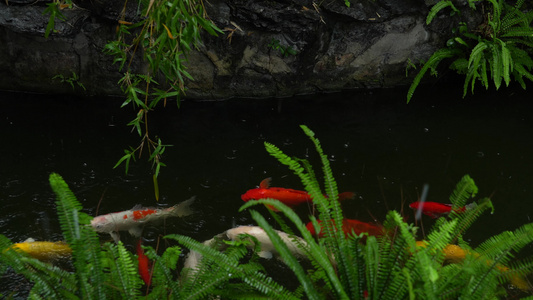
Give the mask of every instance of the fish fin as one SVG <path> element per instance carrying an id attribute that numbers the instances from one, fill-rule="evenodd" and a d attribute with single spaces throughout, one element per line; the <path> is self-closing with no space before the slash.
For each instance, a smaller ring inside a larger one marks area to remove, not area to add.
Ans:
<path id="1" fill-rule="evenodd" d="M 30 238 L 27 239 L 23 242 L 27 243 L 31 243 L 35 242 L 35 239 L 34 239 L 30 237 Z"/>
<path id="2" fill-rule="evenodd" d="M 477 203 L 476 202 L 472 202 L 472 203 L 465 205 L 465 209 L 468 210 L 475 208 L 477 205 Z"/>
<path id="3" fill-rule="evenodd" d="M 196 196 L 194 196 L 189 199 L 182 202 L 174 206 L 172 212 L 175 216 L 182 217 L 190 215 L 194 212 L 190 207 L 194 202 L 196 198 Z"/>
<path id="4" fill-rule="evenodd" d="M 130 210 L 139 210 L 143 208 L 142 205 L 138 204 L 137 204 Z"/>
<path id="5" fill-rule="evenodd" d="M 273 256 L 272 252 L 268 251 L 261 251 L 257 253 L 259 257 L 260 257 L 267 259 L 271 259 Z"/>
<path id="6" fill-rule="evenodd" d="M 132 236 L 137 237 L 141 237 L 142 233 L 142 228 L 139 226 L 133 226 L 135 227 L 131 227 L 128 231 Z"/>
<path id="7" fill-rule="evenodd" d="M 272 179 L 270 176 L 269 178 L 267 178 L 261 181 L 260 186 L 260 188 L 267 189 L 269 188 L 271 183 Z"/>
<path id="8" fill-rule="evenodd" d="M 115 232 L 113 231 L 109 233 L 115 242 L 115 243 L 119 244 L 118 243 L 120 240 L 120 236 L 118 232 Z"/>
<path id="9" fill-rule="evenodd" d="M 356 195 L 354 192 L 342 192 L 344 193 L 340 193 L 338 196 L 339 201 L 350 200 L 354 200 Z"/>
<path id="10" fill-rule="evenodd" d="M 264 205 L 270 210 L 276 212 L 281 212 L 273 206 L 271 205 Z"/>

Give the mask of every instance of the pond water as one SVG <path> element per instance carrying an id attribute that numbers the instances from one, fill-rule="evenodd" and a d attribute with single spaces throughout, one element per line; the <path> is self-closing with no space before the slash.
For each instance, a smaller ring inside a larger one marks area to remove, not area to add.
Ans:
<path id="1" fill-rule="evenodd" d="M 298 126 L 303 123 L 315 132 L 330 160 L 340 191 L 354 191 L 357 199 L 343 203 L 345 217 L 367 221 L 382 221 L 387 209 L 401 210 L 410 221 L 414 219 L 408 204 L 417 200 L 423 185 L 429 184 L 428 200 L 447 203 L 450 194 L 463 175 L 470 174 L 480 189 L 479 197 L 492 197 L 496 213 L 483 215 L 465 235 L 475 245 L 492 235 L 531 222 L 533 191 L 533 139 L 532 103 L 526 92 L 506 90 L 498 92 L 477 91 L 475 96 L 461 98 L 461 88 L 442 87 L 419 89 L 411 104 L 405 104 L 405 89 L 340 93 L 277 99 L 236 99 L 216 102 L 184 101 L 178 110 L 174 102 L 149 114 L 150 132 L 172 146 L 167 148 L 163 160 L 166 165 L 159 176 L 160 200 L 155 201 L 150 166 L 146 156 L 131 164 L 129 174 L 125 174 L 123 166 L 113 169 L 124 149 L 139 144 L 140 138 L 126 125 L 136 113 L 131 107 L 120 108 L 121 99 L 82 98 L 4 93 L 0 99 L 0 129 L 2 140 L 0 148 L 0 198 L 2 205 L 0 216 L 0 233 L 17 243 L 30 238 L 56 241 L 62 239 L 54 203 L 55 199 L 48 183 L 49 173 L 56 172 L 63 176 L 87 213 L 94 215 L 130 209 L 137 204 L 145 206 L 170 206 L 196 195 L 195 215 L 184 219 L 168 219 L 164 226 L 149 226 L 145 231 L 146 243 L 154 246 L 158 236 L 171 233 L 181 233 L 202 241 L 237 225 L 254 224 L 248 212 L 237 212 L 242 203 L 240 195 L 258 185 L 263 178 L 272 177 L 273 186 L 302 189 L 299 179 L 264 150 L 264 141 L 272 143 L 289 155 L 309 159 L 318 172 L 319 162 L 312 144 Z M 307 222 L 308 207 L 298 207 L 297 211 Z M 433 221 L 425 216 L 422 220 L 427 228 Z M 133 249 L 133 240 L 127 246 Z M 524 252 L 533 252 L 530 246 Z M 127 234 L 121 234 L 127 242 Z"/>

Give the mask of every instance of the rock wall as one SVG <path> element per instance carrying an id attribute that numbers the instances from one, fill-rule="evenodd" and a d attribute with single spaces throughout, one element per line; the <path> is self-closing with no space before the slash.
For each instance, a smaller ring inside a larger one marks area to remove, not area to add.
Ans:
<path id="1" fill-rule="evenodd" d="M 215 37 L 205 35 L 203 47 L 189 55 L 189 71 L 196 81 L 187 83 L 187 97 L 201 99 L 222 99 L 232 97 L 283 97 L 299 94 L 360 88 L 383 88 L 409 84 L 415 74 L 406 77 L 406 67 L 409 61 L 416 63 L 427 59 L 437 49 L 443 46 L 454 25 L 451 18 L 436 19 L 430 26 L 425 26 L 425 18 L 431 3 L 414 0 L 351 0 L 351 8 L 346 7 L 343 0 L 322 1 L 320 7 L 309 0 L 206 0 L 205 5 L 210 17 L 226 34 Z M 33 5 L 25 4 L 23 0 L 0 3 L 0 89 L 44 93 L 76 93 L 92 95 L 123 95 L 117 82 L 122 76 L 112 58 L 102 52 L 105 43 L 115 38 L 118 15 L 123 6 L 122 1 L 113 1 L 109 4 L 90 1 L 79 1 L 74 9 L 63 11 L 68 20 L 56 23 L 56 32 L 45 40 L 44 33 L 49 16 L 42 14 L 46 6 L 41 1 Z M 52 77 L 59 75 L 67 78 L 76 75 L 87 90 Z M 276 40 L 284 47 L 294 50 L 295 54 L 283 55 L 281 51 L 268 45 Z M 143 61 L 136 61 L 136 69 L 143 69 Z"/>

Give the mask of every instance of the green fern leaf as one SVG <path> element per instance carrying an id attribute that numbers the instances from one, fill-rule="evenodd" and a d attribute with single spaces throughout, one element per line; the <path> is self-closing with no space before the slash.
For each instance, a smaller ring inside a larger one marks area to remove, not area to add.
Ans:
<path id="1" fill-rule="evenodd" d="M 510 75 L 513 70 L 513 63 L 511 54 L 505 43 L 503 41 L 499 40 L 501 45 L 502 60 L 503 76 L 504 81 L 506 84 L 506 86 L 508 86 L 511 80 Z"/>
<path id="2" fill-rule="evenodd" d="M 314 239 L 297 214 L 290 208 L 279 201 L 271 199 L 261 199 L 263 200 L 249 201 L 238 210 L 242 211 L 253 205 L 265 204 L 273 206 L 282 213 L 295 225 L 307 244 L 308 248 L 304 248 L 304 250 L 308 249 L 308 258 L 312 260 L 320 269 L 324 271 L 330 284 L 338 295 L 345 295 L 344 289 L 336 274 L 336 270 L 332 264 L 332 262 L 326 251 L 314 241 Z"/>
<path id="3" fill-rule="evenodd" d="M 495 86 L 498 90 L 501 85 L 502 80 L 503 76 L 503 70 L 502 53 L 501 49 L 498 45 L 490 43 L 489 45 L 492 57 L 489 61 L 489 63 L 491 71 L 491 75 Z"/>
<path id="4" fill-rule="evenodd" d="M 452 1 L 439 1 L 432 7 L 426 19 L 426 24 L 429 25 L 436 15 L 442 10 L 447 7 L 451 7 L 455 12 L 459 12 L 459 10 L 453 5 Z"/>
<path id="5" fill-rule="evenodd" d="M 137 269 L 133 261 L 130 253 L 125 248 L 121 241 L 116 246 L 107 242 L 104 246 L 107 251 L 108 270 L 114 286 L 114 290 L 118 290 L 122 299 L 133 297 L 136 297 L 140 295 L 140 288 L 142 284 L 138 274 Z"/>
<path id="6" fill-rule="evenodd" d="M 299 280 L 302 285 L 304 291 L 309 299 L 319 299 L 321 298 L 318 292 L 317 292 L 305 271 L 296 258 L 291 252 L 286 245 L 279 236 L 268 223 L 264 218 L 264 217 L 257 212 L 251 209 L 250 213 L 252 217 L 262 229 L 266 232 L 273 244 L 276 249 L 285 263 L 294 273 Z M 348 299 L 348 296 L 339 298 L 342 299 Z"/>
<path id="7" fill-rule="evenodd" d="M 461 179 L 457 184 L 449 199 L 452 204 L 453 209 L 457 209 L 464 206 L 469 199 L 475 197 L 478 192 L 478 188 L 475 183 L 473 179 L 468 175 L 464 175 Z"/>
<path id="8" fill-rule="evenodd" d="M 455 49 L 443 48 L 445 49 L 440 49 L 435 52 L 428 60 L 420 70 L 413 80 L 413 82 L 410 87 L 407 94 L 407 103 L 409 103 L 417 87 L 428 69 L 432 68 L 436 68 L 443 59 L 452 57 L 460 55 L 461 53 L 459 50 Z"/>
<path id="9" fill-rule="evenodd" d="M 73 257 L 78 282 L 81 295 L 88 299 L 98 298 L 100 299 L 104 298 L 106 293 L 104 284 L 105 280 L 101 264 L 101 250 L 99 241 L 96 232 L 89 226 L 91 217 L 81 211 L 82 207 L 74 195 L 60 175 L 52 173 L 49 178 L 50 184 L 57 197 L 57 210 L 60 223 L 65 239 L 73 251 L 72 257 Z"/>

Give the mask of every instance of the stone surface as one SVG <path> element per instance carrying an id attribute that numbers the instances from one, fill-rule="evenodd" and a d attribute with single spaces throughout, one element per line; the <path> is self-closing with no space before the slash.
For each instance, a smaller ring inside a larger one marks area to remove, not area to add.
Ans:
<path id="1" fill-rule="evenodd" d="M 436 18 L 430 26 L 424 25 L 429 6 L 424 1 L 408 0 L 351 0 L 348 8 L 343 0 L 325 1 L 319 6 L 308 0 L 209 0 L 204 2 L 210 18 L 226 33 L 215 37 L 205 34 L 204 45 L 189 55 L 188 71 L 196 80 L 187 84 L 187 97 L 202 99 L 220 99 L 234 97 L 282 97 L 322 91 L 336 91 L 345 89 L 390 87 L 409 84 L 412 78 L 404 76 L 407 63 L 424 61 L 437 49 L 443 46 L 454 25 L 450 18 Z M 117 23 L 123 7 L 122 1 L 78 1 L 73 9 L 64 10 L 67 21 L 56 23 L 56 32 L 47 39 L 43 36 L 49 16 L 42 14 L 46 7 L 44 1 L 27 6 L 24 1 L 0 3 L 0 89 L 44 93 L 79 93 L 93 95 L 122 95 L 118 81 L 123 76 L 111 57 L 103 53 L 104 45 L 115 38 Z M 77 74 L 86 91 L 60 80 L 57 75 L 67 78 Z M 135 1 L 129 1 L 125 14 L 126 20 L 137 21 Z M 274 40 L 284 47 L 294 50 L 296 54 L 283 55 L 281 51 L 270 46 Z M 143 61 L 134 61 L 134 70 L 144 70 Z"/>

